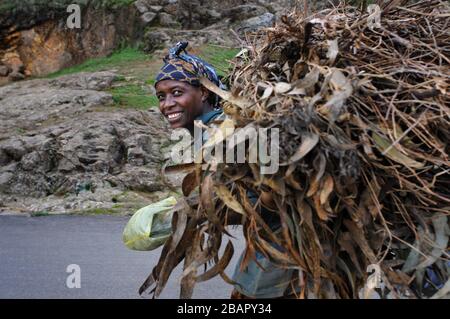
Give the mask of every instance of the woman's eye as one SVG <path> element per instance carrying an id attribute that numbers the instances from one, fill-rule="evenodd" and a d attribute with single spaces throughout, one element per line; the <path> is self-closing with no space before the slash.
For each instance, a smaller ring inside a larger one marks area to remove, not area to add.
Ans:
<path id="1" fill-rule="evenodd" d="M 173 93 L 174 96 L 178 96 L 182 95 L 182 91 L 177 90 L 176 89 Z"/>
<path id="2" fill-rule="evenodd" d="M 160 101 L 162 101 L 164 98 L 165 97 L 161 95 L 157 95 L 157 99 Z"/>

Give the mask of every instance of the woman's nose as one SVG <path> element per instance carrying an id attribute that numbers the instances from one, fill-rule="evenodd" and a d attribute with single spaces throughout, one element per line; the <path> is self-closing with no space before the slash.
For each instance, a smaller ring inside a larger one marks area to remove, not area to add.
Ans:
<path id="1" fill-rule="evenodd" d="M 167 95 L 164 100 L 163 109 L 170 109 L 172 107 L 176 105 L 175 100 L 172 95 Z"/>

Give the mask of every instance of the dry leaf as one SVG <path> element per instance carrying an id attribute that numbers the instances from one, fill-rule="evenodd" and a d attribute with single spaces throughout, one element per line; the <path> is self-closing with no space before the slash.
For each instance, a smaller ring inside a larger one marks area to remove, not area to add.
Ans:
<path id="1" fill-rule="evenodd" d="M 241 205 L 234 197 L 225 185 L 218 185 L 216 186 L 215 187 L 215 191 L 216 193 L 219 197 L 229 208 L 238 213 L 242 215 L 246 215 L 245 211 Z"/>

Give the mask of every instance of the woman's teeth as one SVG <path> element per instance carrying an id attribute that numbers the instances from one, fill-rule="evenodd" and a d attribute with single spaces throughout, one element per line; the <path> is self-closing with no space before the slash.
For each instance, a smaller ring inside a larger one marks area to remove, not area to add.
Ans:
<path id="1" fill-rule="evenodd" d="M 177 112 L 177 113 L 168 114 L 168 119 L 170 120 L 179 119 L 177 118 L 181 117 L 182 113 L 181 112 Z"/>

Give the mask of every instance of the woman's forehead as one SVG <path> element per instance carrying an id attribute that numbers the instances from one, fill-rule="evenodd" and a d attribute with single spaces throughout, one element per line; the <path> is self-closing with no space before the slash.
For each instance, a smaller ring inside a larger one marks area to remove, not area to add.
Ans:
<path id="1" fill-rule="evenodd" d="M 181 88 L 190 89 L 191 87 L 194 88 L 189 84 L 181 81 L 171 80 L 162 80 L 156 84 L 155 89 L 158 91 L 164 91 L 171 90 L 175 88 Z"/>

